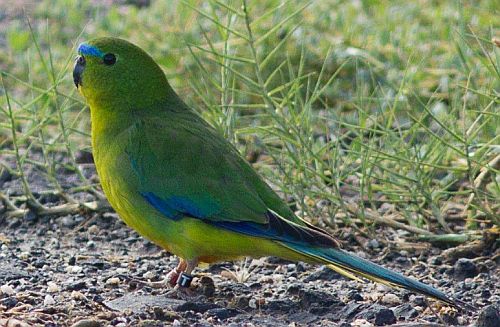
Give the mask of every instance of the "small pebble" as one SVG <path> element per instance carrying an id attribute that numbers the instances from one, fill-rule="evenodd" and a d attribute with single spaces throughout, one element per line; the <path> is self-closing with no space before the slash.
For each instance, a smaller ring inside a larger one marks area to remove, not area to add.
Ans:
<path id="1" fill-rule="evenodd" d="M 22 260 L 27 260 L 29 257 L 29 252 L 22 252 L 19 254 L 19 258 Z"/>
<path id="2" fill-rule="evenodd" d="M 375 318 L 375 325 L 380 326 L 391 324 L 393 324 L 397 321 L 393 311 L 389 309 L 381 309 L 376 313 Z"/>
<path id="3" fill-rule="evenodd" d="M 1 286 L 0 287 L 0 293 L 2 293 L 9 296 L 14 294 L 15 292 L 13 288 L 10 285 L 6 284 Z"/>
<path id="4" fill-rule="evenodd" d="M 151 279 L 155 278 L 156 274 L 155 273 L 151 271 L 148 271 L 142 275 L 142 277 L 147 279 Z"/>
<path id="5" fill-rule="evenodd" d="M 401 299 L 396 295 L 392 293 L 387 293 L 389 294 L 386 294 L 382 297 L 381 302 L 387 304 L 396 305 L 401 304 Z"/>
<path id="6" fill-rule="evenodd" d="M 84 294 L 78 291 L 72 291 L 71 295 L 71 299 L 72 298 L 76 300 L 82 300 L 86 298 Z"/>
<path id="7" fill-rule="evenodd" d="M 117 274 L 125 274 L 129 272 L 129 269 L 121 267 L 119 268 L 117 268 L 116 271 Z"/>
<path id="8" fill-rule="evenodd" d="M 454 268 L 454 277 L 459 280 L 464 280 L 467 278 L 471 278 L 476 276 L 479 272 L 479 271 L 476 265 L 472 260 L 465 258 L 461 258 L 455 263 Z"/>
<path id="9" fill-rule="evenodd" d="M 202 294 L 208 297 L 212 297 L 214 295 L 215 291 L 215 285 L 213 279 L 207 276 L 202 276 L 199 281 L 199 283 Z"/>
<path id="10" fill-rule="evenodd" d="M 53 297 L 49 294 L 47 294 L 44 299 L 44 302 L 43 302 L 45 306 L 55 305 L 54 304 L 56 303 Z"/>
<path id="11" fill-rule="evenodd" d="M 90 226 L 87 230 L 89 234 L 96 235 L 98 233 L 99 229 L 100 228 L 95 225 L 91 225 L 93 226 Z"/>
<path id="12" fill-rule="evenodd" d="M 410 303 L 405 301 L 403 304 L 398 306 L 393 309 L 395 316 L 400 320 L 404 319 L 405 320 L 409 320 L 409 319 L 417 317 L 419 313 L 415 307 L 411 304 Z"/>
<path id="13" fill-rule="evenodd" d="M 353 290 L 352 290 L 348 292 L 347 296 L 348 300 L 357 301 L 363 301 L 364 299 L 362 295 L 357 291 Z"/>
<path id="14" fill-rule="evenodd" d="M 273 282 L 277 283 L 281 283 L 283 281 L 284 277 L 282 274 L 273 274 L 272 276 Z"/>
<path id="15" fill-rule="evenodd" d="M 176 319 L 176 320 L 173 321 L 172 326 L 175 327 L 181 327 L 182 325 L 180 321 Z"/>
<path id="16" fill-rule="evenodd" d="M 380 284 L 376 284 L 376 290 L 382 292 L 388 292 L 392 291 L 392 288 L 386 285 Z"/>
<path id="17" fill-rule="evenodd" d="M 373 239 L 369 241 L 367 245 L 369 247 L 367 248 L 376 249 L 380 247 L 380 244 L 378 240 L 374 239 Z"/>
<path id="18" fill-rule="evenodd" d="M 47 292 L 50 293 L 55 293 L 60 291 L 60 287 L 54 282 L 51 281 L 47 283 Z"/>
<path id="19" fill-rule="evenodd" d="M 66 268 L 66 272 L 69 273 L 73 274 L 77 274 L 81 272 L 82 272 L 83 268 L 84 267 L 78 266 L 74 265 L 76 266 L 67 266 Z"/>
<path id="20" fill-rule="evenodd" d="M 112 286 L 120 284 L 121 281 L 120 280 L 118 277 L 111 277 L 113 278 L 109 278 L 106 282 L 107 285 L 114 285 Z"/>
<path id="21" fill-rule="evenodd" d="M 74 216 L 70 215 L 68 215 L 61 218 L 61 224 L 65 227 L 71 228 L 75 226 L 76 226 L 77 223 L 76 222 Z"/>

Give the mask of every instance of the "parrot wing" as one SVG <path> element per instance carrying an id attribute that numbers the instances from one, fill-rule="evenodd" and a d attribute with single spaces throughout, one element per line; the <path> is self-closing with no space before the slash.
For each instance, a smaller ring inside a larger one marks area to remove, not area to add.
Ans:
<path id="1" fill-rule="evenodd" d="M 298 218 L 240 155 L 235 148 L 195 113 L 188 110 L 160 117 L 143 116 L 127 131 L 129 139 L 126 150 L 132 168 L 139 181 L 139 192 L 146 201 L 168 219 L 178 220 L 187 217 L 200 219 L 210 224 L 239 233 L 281 241 L 304 243 L 329 247 L 338 245 L 336 241 L 325 232 Z"/>

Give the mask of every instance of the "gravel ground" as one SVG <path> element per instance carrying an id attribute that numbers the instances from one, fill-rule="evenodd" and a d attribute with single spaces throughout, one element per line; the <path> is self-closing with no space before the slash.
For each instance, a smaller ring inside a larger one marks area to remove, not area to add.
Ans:
<path id="1" fill-rule="evenodd" d="M 114 213 L 82 213 L 63 216 L 38 216 L 30 212 L 21 218 L 7 218 L 6 209 L 0 203 L 0 326 L 166 326 L 364 326 L 379 325 L 422 326 L 455 325 L 500 326 L 499 310 L 500 304 L 500 251 L 497 240 L 485 240 L 484 245 L 458 251 L 435 248 L 426 243 L 408 243 L 408 234 L 388 228 L 376 229 L 377 241 L 347 228 L 340 234 L 345 248 L 359 255 L 428 283 L 478 308 L 472 312 L 458 312 L 421 296 L 375 284 L 346 280 L 327 268 L 273 258 L 233 263 L 223 263 L 197 269 L 193 283 L 194 295 L 185 301 L 166 294 L 170 289 L 163 281 L 166 275 L 176 264 L 177 259 L 141 237 L 122 223 Z M 50 186 L 40 172 L 27 166 L 25 172 L 35 197 L 47 206 L 62 204 L 61 199 L 45 192 Z M 23 194 L 20 181 L 4 170 L 0 177 L 0 187 L 7 196 L 14 198 Z M 78 186 L 79 182 L 72 172 L 61 168 L 57 176 L 64 187 Z M 93 182 L 98 182 L 90 158 L 83 167 L 84 174 Z M 88 193 L 72 195 L 84 201 L 92 200 Z"/>
<path id="2" fill-rule="evenodd" d="M 460 313 L 434 302 L 429 307 L 424 297 L 374 284 L 346 280 L 327 268 L 272 258 L 267 258 L 235 264 L 225 263 L 197 269 L 194 283 L 195 295 L 187 301 L 167 296 L 169 289 L 162 281 L 165 276 L 177 263 L 175 258 L 141 237 L 127 227 L 112 212 L 88 217 L 80 215 L 32 219 L 17 218 L 6 220 L 0 225 L 0 326 L 11 318 L 23 322 L 20 326 L 36 325 L 57 326 L 71 325 L 78 326 L 161 326 L 165 325 L 184 326 L 192 325 L 199 326 L 223 325 L 238 326 L 314 326 L 385 325 L 399 323 L 468 325 L 476 322 L 480 313 L 490 320 L 480 319 L 479 326 L 499 326 L 498 311 L 493 305 L 500 305 L 499 274 L 498 263 L 492 262 L 492 253 L 472 259 L 461 259 L 452 264 L 444 262 L 439 249 L 434 248 L 418 257 L 407 251 L 385 253 L 383 257 L 376 241 L 369 241 L 365 256 L 384 265 L 421 279 L 479 308 L 477 312 Z M 494 324 L 482 325 L 483 320 Z"/>

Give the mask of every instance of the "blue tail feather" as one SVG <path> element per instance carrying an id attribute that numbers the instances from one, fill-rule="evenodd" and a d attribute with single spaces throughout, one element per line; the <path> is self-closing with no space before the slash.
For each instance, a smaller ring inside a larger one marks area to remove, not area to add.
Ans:
<path id="1" fill-rule="evenodd" d="M 313 257 L 322 259 L 326 264 L 330 264 L 355 275 L 362 276 L 369 279 L 381 281 L 402 287 L 409 290 L 417 292 L 442 301 L 459 308 L 471 307 L 459 300 L 451 298 L 442 292 L 434 288 L 416 280 L 406 277 L 401 274 L 392 271 L 340 249 L 334 248 L 329 248 L 311 247 L 306 245 L 296 244 L 287 244 L 285 246 L 303 254 Z"/>

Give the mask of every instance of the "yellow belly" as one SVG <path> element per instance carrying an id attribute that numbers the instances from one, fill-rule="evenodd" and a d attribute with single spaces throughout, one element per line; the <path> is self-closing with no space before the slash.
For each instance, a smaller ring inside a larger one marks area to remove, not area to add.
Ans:
<path id="1" fill-rule="evenodd" d="M 140 184 L 133 179 L 137 178 L 130 168 L 123 164 L 128 161 L 123 152 L 109 146 L 106 152 L 95 152 L 96 165 L 103 189 L 111 205 L 126 224 L 135 230 L 141 235 L 168 251 L 184 259 L 195 259 L 208 263 L 229 260 L 244 257 L 278 256 L 291 260 L 306 260 L 303 256 L 283 246 L 278 242 L 233 232 L 211 225 L 195 218 L 185 217 L 177 220 L 173 220 L 163 215 L 148 203 L 133 186 Z M 113 157 L 110 153 L 121 153 L 123 157 Z M 119 142 L 113 145 L 119 147 Z"/>

